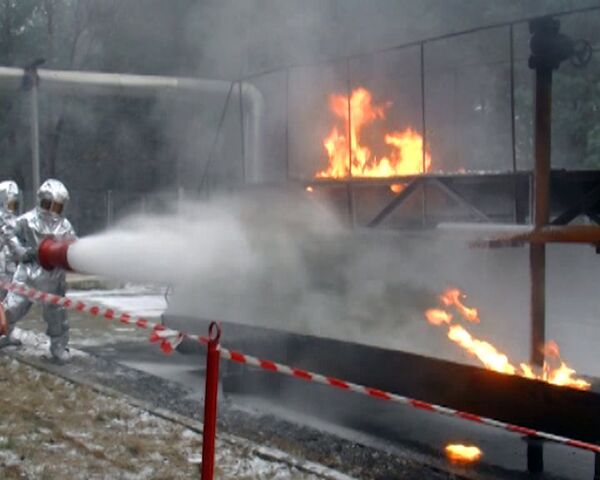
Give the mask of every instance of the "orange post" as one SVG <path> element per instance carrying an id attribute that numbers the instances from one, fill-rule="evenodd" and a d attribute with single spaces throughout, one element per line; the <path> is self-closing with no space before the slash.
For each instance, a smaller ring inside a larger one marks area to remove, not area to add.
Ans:
<path id="1" fill-rule="evenodd" d="M 213 480 L 216 429 L 217 407 L 219 368 L 220 357 L 219 342 L 221 331 L 220 327 L 216 322 L 212 322 L 209 327 L 209 336 L 206 365 L 203 436 L 201 474 L 201 480 Z"/>

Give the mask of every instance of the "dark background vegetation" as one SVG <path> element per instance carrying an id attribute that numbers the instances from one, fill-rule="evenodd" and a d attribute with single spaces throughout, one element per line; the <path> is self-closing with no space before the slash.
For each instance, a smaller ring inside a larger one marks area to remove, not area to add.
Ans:
<path id="1" fill-rule="evenodd" d="M 24 66 L 40 56 L 46 60 L 43 68 L 218 78 L 232 81 L 267 70 L 323 62 L 352 54 L 366 53 L 438 35 L 514 19 L 594 5 L 596 0 L 512 0 L 494 1 L 464 0 L 293 0 L 0 0 L 0 66 Z M 197 191 L 224 100 L 197 104 L 134 99 L 40 96 L 41 175 L 62 178 L 74 192 L 79 214 L 105 222 L 106 192 L 111 190 L 115 202 L 124 204 L 151 192 Z M 474 169 L 501 170 L 511 167 L 508 77 L 508 43 L 487 35 L 465 37 L 465 45 L 442 41 L 427 51 L 428 113 L 432 154 L 436 168 L 454 170 L 466 165 Z M 596 58 L 586 70 L 562 67 L 555 82 L 554 165 L 561 168 L 597 168 L 600 164 L 600 69 Z M 25 92 L 0 92 L 0 178 L 15 178 L 26 191 L 31 188 L 29 105 Z M 515 30 L 517 65 L 516 113 L 518 169 L 531 166 L 531 76 L 526 64 L 528 51 L 526 25 Z M 356 70 L 356 84 L 380 77 L 384 84 L 406 75 L 415 77 L 406 81 L 406 91 L 416 98 L 418 63 L 410 62 L 393 69 Z M 565 18 L 564 29 L 571 35 L 588 38 L 595 46 L 600 14 L 584 14 Z M 301 159 L 321 155 L 320 133 L 306 150 L 295 154 Z M 377 92 L 379 102 L 398 97 L 394 104 L 402 106 L 402 91 Z M 269 103 L 269 81 L 256 80 Z M 321 72 L 317 66 L 312 81 L 317 91 Z M 420 105 L 415 104 L 408 116 L 420 115 Z M 437 60 L 454 58 L 452 68 Z M 301 145 L 306 145 L 308 136 L 300 130 Z M 499 44 L 498 60 L 490 52 Z M 229 127 L 233 132 L 240 124 L 233 121 Z M 217 147 L 227 149 L 227 137 Z M 320 103 L 327 92 L 319 92 Z M 420 118 L 411 121 L 419 128 Z"/>

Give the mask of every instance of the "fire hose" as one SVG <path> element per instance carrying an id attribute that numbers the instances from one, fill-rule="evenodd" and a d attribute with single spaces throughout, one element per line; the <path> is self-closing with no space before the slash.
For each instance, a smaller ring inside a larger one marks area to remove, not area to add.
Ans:
<path id="1" fill-rule="evenodd" d="M 408 397 L 309 371 L 254 357 L 240 352 L 227 349 L 220 345 L 219 349 L 221 357 L 234 362 L 281 374 L 382 400 L 409 406 L 424 411 L 443 415 L 493 427 L 517 434 L 541 439 L 600 454 L 600 446 L 598 445 L 524 427 Z M 170 354 L 185 338 L 207 346 L 210 339 L 204 336 L 194 335 L 168 328 L 161 324 L 114 308 L 91 302 L 85 302 L 45 292 L 20 284 L 0 280 L 0 288 L 22 295 L 38 303 L 49 304 L 126 324 L 151 331 L 150 342 L 159 343 L 163 353 Z M 66 242 L 57 242 L 47 239 L 42 242 L 38 253 L 41 265 L 48 269 L 59 267 L 71 270 L 68 260 L 68 251 L 70 244 Z"/>

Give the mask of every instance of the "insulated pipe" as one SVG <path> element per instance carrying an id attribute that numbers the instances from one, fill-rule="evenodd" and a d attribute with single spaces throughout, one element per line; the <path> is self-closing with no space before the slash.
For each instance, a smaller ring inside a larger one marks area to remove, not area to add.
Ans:
<path id="1" fill-rule="evenodd" d="M 38 259 L 41 266 L 46 270 L 50 271 L 56 268 L 61 268 L 68 271 L 73 271 L 73 269 L 69 263 L 68 258 L 68 251 L 70 246 L 73 242 L 73 240 L 67 240 L 57 241 L 49 237 L 41 241 L 38 250 Z"/>
<path id="2" fill-rule="evenodd" d="M 40 91 L 61 95 L 121 96 L 136 97 L 154 97 L 158 95 L 179 95 L 186 92 L 209 95 L 227 95 L 232 85 L 229 81 L 193 78 L 144 75 L 38 69 L 39 85 Z M 245 179 L 247 183 L 260 183 L 270 180 L 270 174 L 264 156 L 264 134 L 262 130 L 264 126 L 265 103 L 263 95 L 255 85 L 242 81 L 240 88 L 233 88 L 232 95 L 238 95 L 243 105 L 245 121 L 248 125 L 244 137 L 244 157 Z M 24 69 L 5 67 L 0 67 L 0 89 L 17 90 L 21 88 L 22 77 L 26 74 Z"/>

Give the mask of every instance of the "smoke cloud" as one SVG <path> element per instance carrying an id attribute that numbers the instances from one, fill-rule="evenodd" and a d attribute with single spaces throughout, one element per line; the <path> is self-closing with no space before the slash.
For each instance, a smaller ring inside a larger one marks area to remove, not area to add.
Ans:
<path id="1" fill-rule="evenodd" d="M 423 311 L 436 304 L 438 293 L 459 279 L 460 287 L 465 287 L 470 277 L 464 274 L 473 262 L 464 254 L 466 244 L 463 239 L 444 238 L 432 233 L 408 234 L 354 230 L 345 228 L 333 212 L 309 195 L 262 191 L 217 198 L 210 202 L 188 202 L 163 215 L 138 215 L 127 218 L 108 231 L 81 239 L 69 250 L 69 263 L 79 271 L 139 282 L 170 285 L 175 293 L 168 312 L 194 318 L 215 318 L 236 322 L 425 352 L 444 348 L 445 340 L 434 335 L 423 320 Z M 429 248 L 422 248 L 425 240 Z"/>

